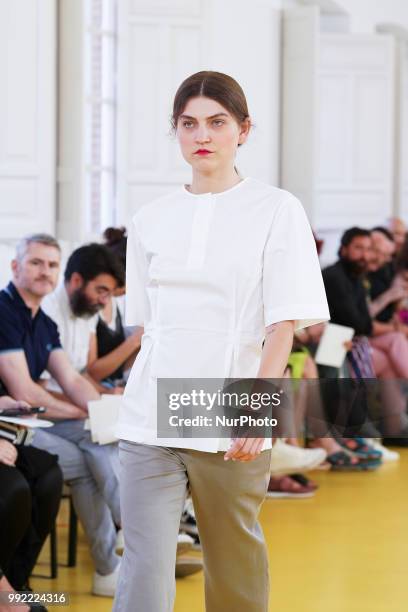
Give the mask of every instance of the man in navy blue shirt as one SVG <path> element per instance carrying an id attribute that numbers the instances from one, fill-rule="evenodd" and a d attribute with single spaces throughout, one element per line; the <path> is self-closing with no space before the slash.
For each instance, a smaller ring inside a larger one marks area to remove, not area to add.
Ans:
<path id="1" fill-rule="evenodd" d="M 90 384 L 73 368 L 61 346 L 57 326 L 40 308 L 41 300 L 55 288 L 58 279 L 60 260 L 60 251 L 55 240 L 50 236 L 51 244 L 31 241 L 26 245 L 20 244 L 21 253 L 12 261 L 13 281 L 0 294 L 0 379 L 10 394 L 33 405 L 40 405 L 47 408 L 47 417 L 64 418 L 87 418 L 87 401 L 100 398 L 98 394 Z M 39 383 L 40 377 L 45 368 L 58 380 L 71 401 L 67 402 L 58 400 L 46 391 Z"/>
<path id="2" fill-rule="evenodd" d="M 39 308 L 34 317 L 31 309 L 25 303 L 12 282 L 0 293 L 0 309 L 1 315 L 0 338 L 0 352 L 7 351 L 24 351 L 30 375 L 33 381 L 38 381 L 42 372 L 46 369 L 51 352 L 61 347 L 57 325 Z"/>
<path id="3" fill-rule="evenodd" d="M 58 278 L 61 254 L 59 245 L 50 235 L 38 234 L 23 239 L 17 247 L 17 254 L 12 263 L 13 280 L 0 294 L 0 377 L 3 393 L 7 391 L 13 398 L 26 401 L 33 406 L 42 406 L 47 409 L 46 416 L 55 420 L 55 426 L 47 430 L 37 430 L 34 436 L 33 445 L 58 455 L 65 480 L 71 485 L 73 500 L 79 517 L 90 542 L 91 552 L 96 568 L 93 584 L 93 592 L 100 595 L 113 596 L 119 568 L 119 557 L 115 554 L 116 538 L 115 524 L 120 526 L 119 491 L 118 480 L 114 469 L 117 445 L 101 446 L 92 442 L 89 432 L 84 429 L 88 401 L 99 399 L 99 395 L 91 383 L 74 368 L 61 346 L 57 326 L 41 309 L 41 300 L 55 288 Z M 64 391 L 64 399 L 53 397 L 41 384 L 40 377 L 44 370 L 48 371 Z"/>

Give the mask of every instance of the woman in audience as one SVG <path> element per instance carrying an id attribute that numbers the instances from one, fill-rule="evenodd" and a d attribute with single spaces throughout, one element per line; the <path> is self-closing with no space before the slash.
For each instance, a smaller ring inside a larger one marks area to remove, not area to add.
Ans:
<path id="1" fill-rule="evenodd" d="M 63 480 L 56 456 L 28 445 L 31 431 L 0 420 L 0 554 L 0 567 L 15 590 L 24 590 L 28 588 L 28 580 L 43 545 L 56 519 L 61 496 Z M 4 395 L 0 400 L 0 410 L 28 406 L 25 402 L 18 402 Z"/>
<path id="2" fill-rule="evenodd" d="M 0 612 L 28 612 L 33 609 L 36 612 L 40 612 L 46 610 L 45 608 L 36 606 L 35 608 L 31 606 L 24 604 L 17 604 L 8 598 L 13 595 L 15 591 L 7 579 L 0 566 L 0 597 L 3 597 L 0 601 Z M 6 601 L 10 601 L 10 603 L 6 603 Z"/>
<path id="3" fill-rule="evenodd" d="M 123 324 L 123 299 L 125 291 L 125 287 L 117 290 L 115 296 L 110 298 L 104 307 L 98 314 L 98 322 L 96 330 L 97 348 L 97 354 L 90 361 L 87 368 L 89 375 L 95 380 L 107 386 L 119 387 L 125 383 L 136 356 L 140 348 L 142 329 L 138 328 L 127 330 Z M 116 255 L 125 269 L 126 263 L 126 246 L 127 240 L 125 227 L 118 228 L 108 227 L 104 233 L 105 244 Z"/>

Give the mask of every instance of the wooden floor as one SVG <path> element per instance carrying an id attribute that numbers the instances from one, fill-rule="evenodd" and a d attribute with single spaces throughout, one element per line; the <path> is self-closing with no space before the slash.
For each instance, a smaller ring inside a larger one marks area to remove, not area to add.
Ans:
<path id="1" fill-rule="evenodd" d="M 400 464 L 386 464 L 376 472 L 362 474 L 315 472 L 312 477 L 322 486 L 314 498 L 302 500 L 267 500 L 263 505 L 261 519 L 269 549 L 272 584 L 270 610 L 281 612 L 408 612 L 408 450 L 402 451 Z M 90 596 L 92 566 L 82 533 L 80 537 L 78 566 L 73 569 L 60 567 L 58 580 L 34 578 L 31 586 L 38 591 L 67 591 L 70 597 L 70 611 L 105 612 L 111 610 L 112 600 Z M 203 612 L 203 576 L 200 574 L 177 581 L 177 596 L 175 612 Z M 66 552 L 67 515 L 65 501 L 59 517 L 59 555 L 62 561 Z M 37 571 L 44 573 L 47 569 L 48 546 L 41 556 Z M 61 612 L 68 608 L 50 607 Z"/>

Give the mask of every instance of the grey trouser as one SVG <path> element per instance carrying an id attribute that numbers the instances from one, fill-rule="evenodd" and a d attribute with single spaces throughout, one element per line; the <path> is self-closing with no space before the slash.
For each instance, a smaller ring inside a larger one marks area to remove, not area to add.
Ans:
<path id="1" fill-rule="evenodd" d="M 99 445 L 92 442 L 89 431 L 84 430 L 84 420 L 64 420 L 47 429 L 36 430 L 32 445 L 58 455 L 64 479 L 71 487 L 73 503 L 90 545 L 91 553 L 97 573 L 105 575 L 115 570 L 120 558 L 115 554 L 116 538 L 115 524 L 121 525 L 118 476 L 118 445 Z"/>
<path id="2" fill-rule="evenodd" d="M 188 486 L 191 491 L 203 552 L 206 608 L 207 612 L 267 612 L 269 584 L 267 553 L 262 531 L 258 521 L 258 514 L 266 493 L 270 475 L 270 451 L 265 451 L 253 462 L 224 462 L 224 452 L 210 453 L 192 450 L 152 446 L 122 441 L 119 443 L 121 468 L 121 503 L 125 546 L 113 612 L 172 612 L 175 594 L 175 569 L 177 538 L 181 516 Z"/>

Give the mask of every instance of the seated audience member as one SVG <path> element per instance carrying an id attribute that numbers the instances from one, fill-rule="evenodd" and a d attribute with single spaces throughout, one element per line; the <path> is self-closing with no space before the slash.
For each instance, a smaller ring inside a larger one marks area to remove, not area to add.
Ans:
<path id="1" fill-rule="evenodd" d="M 394 316 L 399 300 L 408 297 L 408 285 L 400 278 L 396 276 L 395 264 L 392 260 L 395 250 L 395 244 L 392 236 L 385 228 L 377 228 L 371 232 L 372 247 L 371 255 L 367 264 L 367 284 L 370 298 L 369 309 L 370 314 L 377 322 L 390 324 L 390 327 L 382 326 L 383 331 L 400 331 L 396 326 L 394 320 Z"/>
<path id="2" fill-rule="evenodd" d="M 16 592 L 5 576 L 3 571 L 0 566 L 0 596 L 2 599 L 0 602 L 0 612 L 30 612 L 32 609 L 35 612 L 46 612 L 46 608 L 42 607 L 43 606 L 37 607 L 29 606 L 26 604 L 15 604 L 11 605 L 6 602 L 8 597 L 10 593 L 14 593 Z"/>
<path id="3" fill-rule="evenodd" d="M 71 362 L 77 371 L 83 374 L 96 386 L 98 391 L 108 393 L 108 389 L 99 385 L 93 378 L 88 376 L 87 369 L 98 360 L 98 353 L 96 333 L 98 321 L 97 313 L 110 303 L 112 295 L 119 287 L 123 287 L 125 271 L 119 259 L 103 245 L 95 243 L 83 246 L 75 250 L 69 257 L 64 274 L 64 282 L 53 292 L 45 297 L 41 306 L 46 314 L 57 324 L 61 343 Z M 47 390 L 60 392 L 59 386 L 52 380 L 46 383 Z M 119 392 L 123 389 L 118 387 L 115 391 Z"/>
<path id="4" fill-rule="evenodd" d="M 37 429 L 32 444 L 58 456 L 64 479 L 70 484 L 75 508 L 88 539 L 96 569 L 93 582 L 93 593 L 112 596 L 116 585 L 120 557 L 115 553 L 116 541 L 116 526 L 120 526 L 119 485 L 114 469 L 117 459 L 117 445 L 101 446 L 92 442 L 89 431 L 84 429 L 88 401 L 99 399 L 99 395 L 95 389 L 72 365 L 61 346 L 57 326 L 41 309 L 41 301 L 56 287 L 60 263 L 60 247 L 53 237 L 43 234 L 38 234 L 23 238 L 17 246 L 16 256 L 12 263 L 13 280 L 0 294 L 0 378 L 9 395 L 27 402 L 31 405 L 46 407 L 46 416 L 55 420 L 54 426 L 46 431 Z M 64 391 L 64 399 L 59 399 L 50 394 L 39 382 L 44 369 L 48 371 Z"/>
<path id="5" fill-rule="evenodd" d="M 58 511 L 62 489 L 62 474 L 57 462 L 57 457 L 39 449 L 30 446 L 30 430 L 0 420 L 0 566 L 14 590 L 26 590 L 29 586 L 29 577 L 35 565 L 42 547 L 55 521 Z M 4 395 L 0 400 L 0 410 L 29 405 L 24 402 L 18 402 Z"/>
<path id="6" fill-rule="evenodd" d="M 98 313 L 98 321 L 96 329 L 97 353 L 96 359 L 88 364 L 88 373 L 94 380 L 115 386 L 123 384 L 126 380 L 140 346 L 143 331 L 140 327 L 129 330 L 125 329 L 123 322 L 122 303 L 121 298 L 125 291 L 125 287 L 117 289 L 114 295 L 109 298 L 104 306 Z M 104 233 L 107 248 L 116 256 L 125 271 L 126 259 L 126 232 L 124 228 L 108 228 Z"/>
<path id="7" fill-rule="evenodd" d="M 354 327 L 356 335 L 363 335 L 368 336 L 373 347 L 383 351 L 388 356 L 388 360 L 397 373 L 396 377 L 406 378 L 408 374 L 408 343 L 403 334 L 395 330 L 395 326 L 378 322 L 372 319 L 367 303 L 367 292 L 364 284 L 369 263 L 372 259 L 372 247 L 370 231 L 354 227 L 344 233 L 342 237 L 338 261 L 333 265 L 323 270 L 323 278 L 328 298 L 332 323 Z M 380 377 L 385 366 L 374 358 L 375 374 Z M 398 356 L 396 352 L 396 346 L 400 351 Z M 375 349 L 373 353 L 375 358 Z"/>
<path id="8" fill-rule="evenodd" d="M 354 227 L 345 232 L 341 239 L 341 246 L 339 250 L 339 258 L 337 262 L 323 270 L 323 278 L 330 309 L 331 321 L 340 325 L 353 327 L 356 334 L 370 336 L 372 332 L 373 326 L 366 299 L 366 291 L 363 282 L 367 268 L 367 263 L 371 253 L 371 239 L 369 230 Z"/>
<path id="9" fill-rule="evenodd" d="M 126 261 L 127 239 L 127 233 L 126 228 L 122 226 L 118 228 L 112 227 L 108 227 L 104 232 L 103 236 L 105 245 L 118 257 L 124 269 L 126 268 Z"/>
<path id="10" fill-rule="evenodd" d="M 378 468 L 381 464 L 381 460 L 387 461 L 396 459 L 397 454 L 391 452 L 379 443 L 369 438 L 358 443 L 354 438 L 345 437 L 346 433 L 351 427 L 346 412 L 336 414 L 332 409 L 330 398 L 337 386 L 337 381 L 330 378 L 319 380 L 319 385 L 311 382 L 319 378 L 318 366 L 313 358 L 326 325 L 320 324 L 308 327 L 306 335 L 304 330 L 297 331 L 295 335 L 295 345 L 289 361 L 292 368 L 292 378 L 301 378 L 297 395 L 296 412 L 301 424 L 304 420 L 306 427 L 306 437 L 309 448 L 324 448 L 328 454 L 326 461 L 332 470 L 351 471 L 357 471 Z M 358 416 L 353 408 L 353 404 L 350 404 L 351 410 L 349 414 L 349 418 Z M 346 420 L 346 426 L 342 425 L 342 420 Z M 347 358 L 352 359 L 349 351 Z M 363 425 L 367 430 L 367 422 Z"/>
<path id="11" fill-rule="evenodd" d="M 296 410 L 296 431 L 300 432 L 303 426 L 307 425 L 305 433 L 309 448 L 323 448 L 327 454 L 326 461 L 331 470 L 357 470 L 364 469 L 364 461 L 345 450 L 337 440 L 331 434 L 331 427 L 327 421 L 327 417 L 318 385 L 310 384 L 312 380 L 320 378 L 317 366 L 313 358 L 325 327 L 323 323 L 296 332 L 292 352 L 289 359 L 289 365 L 292 379 L 300 379 L 298 386 L 295 400 Z M 279 483 L 279 497 L 284 487 L 289 487 L 292 497 L 297 497 L 296 493 L 307 493 L 308 481 L 303 476 L 300 482 L 293 483 L 291 476 L 286 476 L 283 482 Z M 320 256 L 324 243 L 314 234 L 318 255 Z M 295 438 L 291 443 L 296 444 Z"/>
<path id="12" fill-rule="evenodd" d="M 407 238 L 401 248 L 395 262 L 395 282 L 406 287 L 408 284 L 408 238 Z M 407 336 L 408 324 L 408 298 L 404 295 L 397 304 L 396 307 L 396 315 L 401 323 L 403 331 Z"/>
<path id="13" fill-rule="evenodd" d="M 397 217 L 392 217 L 389 222 L 388 227 L 393 237 L 395 245 L 395 250 L 394 259 L 399 255 L 402 247 L 407 236 L 406 226 L 403 220 Z"/>
<path id="14" fill-rule="evenodd" d="M 351 327 L 355 330 L 355 334 L 369 337 L 371 348 L 372 359 L 376 376 L 387 379 L 408 378 L 408 343 L 406 337 L 400 331 L 390 330 L 389 325 L 372 320 L 367 303 L 367 295 L 364 283 L 369 262 L 372 257 L 372 246 L 370 232 L 364 229 L 353 227 L 343 234 L 339 251 L 339 261 L 323 270 L 323 276 L 332 322 Z M 380 389 L 384 394 L 384 409 L 388 412 L 387 419 L 388 427 L 394 431 L 401 426 L 405 427 L 405 401 L 392 379 L 390 385 L 381 385 Z M 393 412 L 394 418 L 389 412 L 390 407 Z"/>

